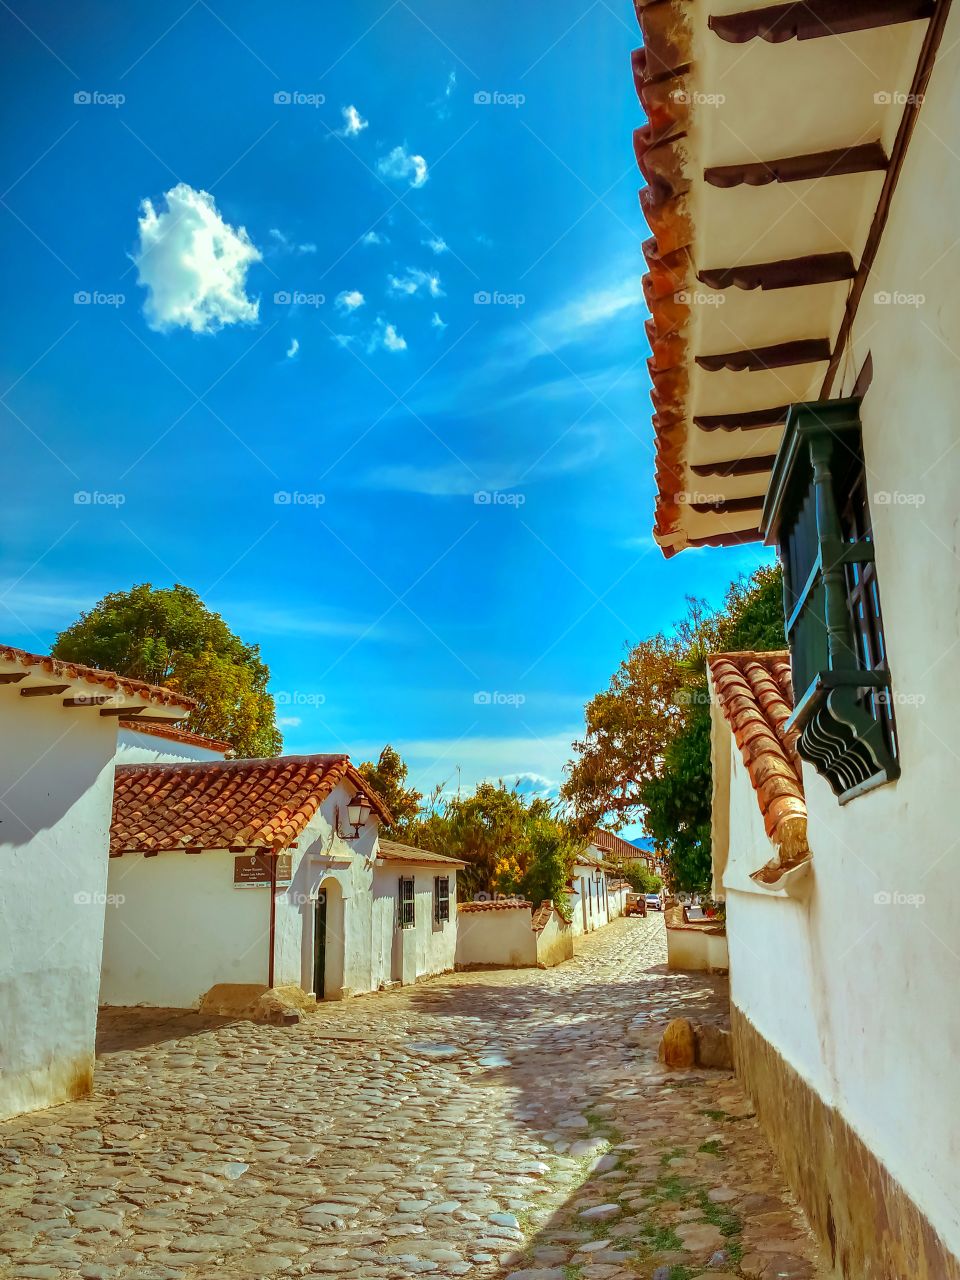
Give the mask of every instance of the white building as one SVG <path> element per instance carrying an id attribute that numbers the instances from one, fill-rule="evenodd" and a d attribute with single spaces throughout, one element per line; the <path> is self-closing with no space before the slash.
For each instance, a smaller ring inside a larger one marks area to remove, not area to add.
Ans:
<path id="1" fill-rule="evenodd" d="M 613 869 L 592 844 L 576 859 L 568 887 L 571 919 L 575 937 L 590 932 L 609 923 L 610 915 L 608 888 L 608 875 Z"/>
<path id="2" fill-rule="evenodd" d="M 457 861 L 378 841 L 377 823 L 391 817 L 345 755 L 324 755 L 267 759 L 121 765 L 117 768 L 108 891 L 118 904 L 107 914 L 101 1002 L 107 1004 L 192 1008 L 217 984 L 258 988 L 294 985 L 325 999 L 340 999 L 454 967 Z M 125 750 L 143 747 L 128 740 Z"/>
<path id="3" fill-rule="evenodd" d="M 784 611 L 792 680 L 779 659 L 729 653 L 713 661 L 716 878 L 725 897 L 737 1066 L 796 1192 L 822 1238 L 827 1259 L 845 1280 L 960 1276 L 960 1174 L 955 1121 L 960 1112 L 957 903 L 960 880 L 955 814 L 960 698 L 955 662 L 960 640 L 960 446 L 959 166 L 954 142 L 960 111 L 960 15 L 948 2 L 757 7 L 668 0 L 637 6 L 645 39 L 634 66 L 648 120 L 635 139 L 647 186 L 640 198 L 654 237 L 647 243 L 657 496 L 654 537 L 669 556 L 687 547 L 764 540 L 777 547 L 785 575 Z"/>
<path id="4" fill-rule="evenodd" d="M 182 719 L 194 703 L 170 690 L 0 645 L 0 1012 L 0 1118 L 87 1095 L 92 1087 L 98 994 L 107 886 L 108 839 L 119 716 Z"/>

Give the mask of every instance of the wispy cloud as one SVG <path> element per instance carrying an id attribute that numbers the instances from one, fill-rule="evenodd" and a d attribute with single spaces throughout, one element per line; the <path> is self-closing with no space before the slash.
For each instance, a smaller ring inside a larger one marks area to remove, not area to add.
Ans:
<path id="1" fill-rule="evenodd" d="M 404 145 L 398 145 L 378 161 L 377 169 L 381 176 L 396 181 L 407 181 L 411 188 L 421 188 L 428 179 L 428 164 L 422 155 L 410 153 Z"/>
<path id="2" fill-rule="evenodd" d="M 395 353 L 407 350 L 407 342 L 398 332 L 393 324 L 385 321 L 382 317 L 378 317 L 373 330 L 368 337 L 366 344 L 366 349 L 369 355 L 379 349 L 383 349 Z"/>
<path id="3" fill-rule="evenodd" d="M 438 312 L 435 311 L 432 316 L 431 321 L 431 326 L 439 331 L 443 331 L 448 327 L 447 323 L 443 321 Z"/>
<path id="4" fill-rule="evenodd" d="M 388 238 L 374 230 L 370 230 L 362 236 L 361 241 L 362 245 L 371 246 L 389 243 Z"/>
<path id="5" fill-rule="evenodd" d="M 418 268 L 409 268 L 402 278 L 392 274 L 388 276 L 388 288 L 391 293 L 402 296 L 411 296 L 418 293 L 422 287 L 433 298 L 445 296 L 438 274 L 424 271 Z"/>
<path id="6" fill-rule="evenodd" d="M 281 230 L 277 228 L 271 228 L 268 233 L 275 243 L 275 248 L 285 252 L 293 253 L 302 255 L 307 254 L 314 254 L 318 251 L 316 244 L 311 242 L 297 243 L 292 240 Z"/>
<path id="7" fill-rule="evenodd" d="M 356 310 L 365 305 L 365 298 L 362 292 L 355 290 L 345 290 L 338 294 L 335 300 L 335 305 L 341 310 L 348 313 Z"/>
<path id="8" fill-rule="evenodd" d="M 233 228 L 221 216 L 210 194 L 181 182 L 165 193 L 166 208 L 158 212 L 149 198 L 142 202 L 139 223 L 139 245 L 132 258 L 138 269 L 138 282 L 148 291 L 143 313 L 150 328 L 162 332 L 182 327 L 197 333 L 215 333 L 227 325 L 258 322 L 260 302 L 246 296 L 246 280 L 249 267 L 263 258 L 243 227 Z"/>
<path id="9" fill-rule="evenodd" d="M 300 348 L 300 344 L 298 339 L 295 336 L 291 341 L 290 345 L 286 352 L 286 357 L 289 359 L 293 359 L 297 354 Z"/>
<path id="10" fill-rule="evenodd" d="M 340 109 L 344 122 L 342 129 L 338 131 L 341 137 L 354 137 L 358 135 L 369 126 L 369 121 L 363 118 L 354 105 L 349 105 Z"/>
<path id="11" fill-rule="evenodd" d="M 429 248 L 434 254 L 439 255 L 449 251 L 449 247 L 444 239 L 438 236 L 434 236 L 421 242 L 424 246 Z"/>

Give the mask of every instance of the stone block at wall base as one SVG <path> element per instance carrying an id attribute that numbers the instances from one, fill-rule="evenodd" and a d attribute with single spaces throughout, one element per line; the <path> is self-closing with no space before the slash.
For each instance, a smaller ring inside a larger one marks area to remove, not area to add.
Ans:
<path id="1" fill-rule="evenodd" d="M 41 1067 L 17 1073 L 0 1073 L 0 1120 L 67 1102 L 80 1100 L 89 1096 L 93 1092 L 94 1056 L 93 1051 L 70 1057 L 57 1058 Z"/>
<path id="2" fill-rule="evenodd" d="M 960 1280 L 960 1262 L 947 1248 L 919 1206 L 833 1107 L 829 1107 L 736 1006 L 730 1007 L 736 1071 L 753 1102 L 760 1121 L 793 1189 L 841 1280 L 889 1280 L 893 1276 L 921 1280 Z"/>

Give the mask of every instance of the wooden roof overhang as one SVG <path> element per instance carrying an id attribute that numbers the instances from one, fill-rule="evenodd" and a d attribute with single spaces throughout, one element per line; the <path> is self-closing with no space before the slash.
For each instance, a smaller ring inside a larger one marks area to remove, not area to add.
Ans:
<path id="1" fill-rule="evenodd" d="M 635 84 L 648 121 L 633 135 L 637 161 L 647 184 L 640 192 L 641 207 L 653 235 L 643 245 L 655 443 L 656 504 L 654 538 L 668 557 L 688 546 L 730 545 L 759 539 L 759 518 L 789 405 L 829 395 L 932 63 L 949 0 L 818 0 L 773 6 L 721 0 L 634 0 L 644 42 L 633 56 Z"/>

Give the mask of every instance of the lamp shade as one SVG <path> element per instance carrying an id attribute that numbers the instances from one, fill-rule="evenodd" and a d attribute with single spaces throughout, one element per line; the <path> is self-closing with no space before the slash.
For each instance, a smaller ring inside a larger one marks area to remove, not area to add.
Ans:
<path id="1" fill-rule="evenodd" d="M 347 808 L 348 823 L 356 829 L 363 825 L 370 813 L 370 806 L 366 798 L 358 792 L 349 802 Z"/>

